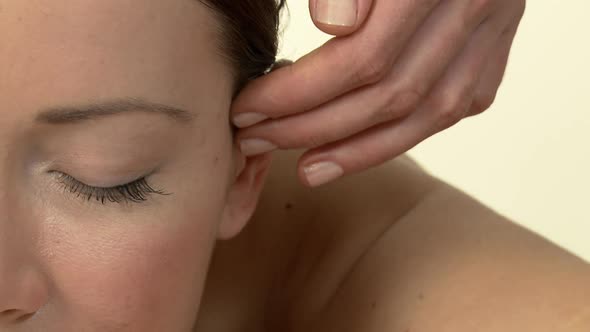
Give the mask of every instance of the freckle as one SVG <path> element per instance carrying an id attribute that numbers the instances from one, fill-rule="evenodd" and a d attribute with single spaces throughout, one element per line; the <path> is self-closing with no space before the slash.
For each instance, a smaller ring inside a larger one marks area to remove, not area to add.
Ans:
<path id="1" fill-rule="evenodd" d="M 371 308 L 374 309 L 376 308 L 376 301 L 372 302 Z"/>
<path id="2" fill-rule="evenodd" d="M 293 205 L 291 204 L 293 203 L 287 202 L 285 206 L 285 209 L 289 210 L 292 209 Z"/>
<path id="3" fill-rule="evenodd" d="M 419 293 L 419 299 L 422 300 L 424 299 L 424 297 L 423 293 Z"/>

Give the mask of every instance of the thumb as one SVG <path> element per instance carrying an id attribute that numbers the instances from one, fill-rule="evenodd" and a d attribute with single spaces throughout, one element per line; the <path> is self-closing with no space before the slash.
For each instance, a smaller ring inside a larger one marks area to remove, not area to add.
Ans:
<path id="1" fill-rule="evenodd" d="M 373 4 L 374 0 L 309 0 L 309 8 L 312 19 L 316 27 L 325 33 L 336 36 L 342 36 L 350 34 L 358 30 L 364 23 L 369 15 L 370 10 Z"/>

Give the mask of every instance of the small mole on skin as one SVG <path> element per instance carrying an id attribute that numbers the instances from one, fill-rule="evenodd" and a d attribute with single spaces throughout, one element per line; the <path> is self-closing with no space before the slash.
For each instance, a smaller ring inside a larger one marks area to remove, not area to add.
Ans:
<path id="1" fill-rule="evenodd" d="M 424 295 L 421 293 L 419 293 L 419 299 L 422 300 L 424 299 Z"/>
<path id="2" fill-rule="evenodd" d="M 371 305 L 371 308 L 374 309 L 376 308 L 376 301 L 373 301 Z"/>
<path id="3" fill-rule="evenodd" d="M 293 207 L 292 203 L 288 202 L 287 202 L 285 206 L 285 209 L 289 210 L 290 209 Z"/>

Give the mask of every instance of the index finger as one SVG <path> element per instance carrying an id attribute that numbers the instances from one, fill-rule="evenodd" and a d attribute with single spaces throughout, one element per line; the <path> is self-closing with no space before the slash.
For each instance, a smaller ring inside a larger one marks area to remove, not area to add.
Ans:
<path id="1" fill-rule="evenodd" d="M 249 83 L 233 101 L 232 110 L 233 114 L 256 112 L 275 118 L 307 111 L 350 91 L 379 81 L 387 72 L 409 38 L 421 23 L 441 0 L 394 0 L 376 1 L 364 25 L 351 35 L 333 38 L 317 49 L 302 57 L 292 64 L 278 69 Z M 370 3 L 365 0 L 359 3 Z"/>

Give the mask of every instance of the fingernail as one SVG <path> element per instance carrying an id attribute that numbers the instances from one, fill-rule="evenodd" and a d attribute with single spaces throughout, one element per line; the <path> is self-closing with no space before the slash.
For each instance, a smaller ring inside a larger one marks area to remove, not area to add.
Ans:
<path id="1" fill-rule="evenodd" d="M 258 113 L 243 113 L 235 116 L 232 120 L 235 125 L 240 128 L 251 126 L 264 120 L 268 118 L 268 116 L 264 114 Z"/>
<path id="2" fill-rule="evenodd" d="M 316 0 L 316 21 L 326 24 L 344 26 L 354 26 L 357 19 L 357 0 Z"/>
<path id="3" fill-rule="evenodd" d="M 342 176 L 344 172 L 342 168 L 338 164 L 331 162 L 319 162 L 306 167 L 304 169 L 307 179 L 311 186 L 315 187 L 326 183 L 334 180 Z"/>
<path id="4" fill-rule="evenodd" d="M 271 151 L 277 149 L 277 146 L 270 142 L 262 139 L 255 138 L 253 139 L 246 139 L 240 142 L 240 146 L 242 153 L 248 156 L 260 154 Z"/>

